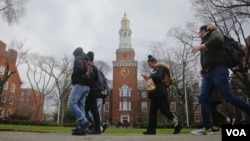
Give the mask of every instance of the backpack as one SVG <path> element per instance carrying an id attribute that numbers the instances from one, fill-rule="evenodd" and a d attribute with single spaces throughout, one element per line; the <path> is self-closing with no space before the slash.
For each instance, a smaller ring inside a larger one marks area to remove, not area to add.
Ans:
<path id="1" fill-rule="evenodd" d="M 166 64 L 162 62 L 161 62 L 156 65 L 161 66 L 165 69 L 163 70 L 165 70 L 164 75 L 161 81 L 163 82 L 161 83 L 164 83 L 168 89 L 172 84 L 173 82 L 171 78 L 170 71 L 168 64 Z"/>
<path id="2" fill-rule="evenodd" d="M 171 78 L 169 69 L 166 69 L 165 67 L 165 71 L 164 78 L 163 76 L 162 82 L 165 83 L 166 87 L 169 88 L 172 84 L 173 83 Z"/>
<path id="3" fill-rule="evenodd" d="M 242 61 L 243 54 L 240 44 L 232 38 L 225 35 L 224 36 L 224 43 L 225 45 L 223 53 L 224 57 L 226 61 L 226 66 L 231 69 L 239 65 Z"/>
<path id="4" fill-rule="evenodd" d="M 98 80 L 96 84 L 98 89 L 102 92 L 101 93 L 102 98 L 107 98 L 109 96 L 110 92 L 107 79 L 103 73 L 102 71 L 98 70 Z"/>

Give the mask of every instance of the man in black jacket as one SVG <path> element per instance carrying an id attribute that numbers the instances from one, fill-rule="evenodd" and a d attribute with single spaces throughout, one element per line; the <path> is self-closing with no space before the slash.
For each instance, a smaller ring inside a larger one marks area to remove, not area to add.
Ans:
<path id="1" fill-rule="evenodd" d="M 88 63 L 88 59 L 86 55 L 84 53 L 82 48 L 80 47 L 79 47 L 74 50 L 73 54 L 75 58 L 73 69 L 73 72 L 71 76 L 72 86 L 73 84 L 72 89 L 69 96 L 68 103 L 68 107 L 72 112 L 76 118 L 78 122 L 78 124 L 73 133 L 71 134 L 74 135 L 85 135 L 87 131 L 87 129 L 90 123 L 88 121 L 86 117 L 85 110 L 85 101 L 89 93 L 90 88 L 89 87 L 85 77 L 86 71 L 85 65 Z"/>

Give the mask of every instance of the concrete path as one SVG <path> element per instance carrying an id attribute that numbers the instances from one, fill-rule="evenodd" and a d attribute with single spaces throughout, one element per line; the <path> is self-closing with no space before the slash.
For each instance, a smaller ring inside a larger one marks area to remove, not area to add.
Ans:
<path id="1" fill-rule="evenodd" d="M 169 134 L 148 135 L 129 134 L 123 135 L 113 135 L 109 134 L 95 135 L 75 136 L 70 135 L 72 134 L 64 133 L 46 133 L 26 132 L 20 132 L 4 131 L 0 131 L 0 141 L 221 141 L 221 134 L 205 135 L 192 135 L 188 133 L 182 133 L 177 135 Z"/>

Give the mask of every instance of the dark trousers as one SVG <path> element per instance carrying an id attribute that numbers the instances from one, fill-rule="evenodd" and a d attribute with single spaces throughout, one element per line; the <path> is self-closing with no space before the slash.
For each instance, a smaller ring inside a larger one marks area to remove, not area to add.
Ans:
<path id="1" fill-rule="evenodd" d="M 216 102 L 210 102 L 211 109 L 211 113 L 213 124 L 211 125 L 218 126 L 219 126 L 219 121 L 222 119 L 225 123 L 226 118 L 227 118 L 226 114 L 223 113 L 217 109 L 217 106 L 220 105 Z"/>
<path id="2" fill-rule="evenodd" d="M 91 121 L 92 120 L 89 115 L 89 110 L 92 113 L 93 117 L 94 122 L 93 120 L 92 122 L 94 125 L 94 130 L 100 130 L 100 117 L 97 106 L 97 96 L 99 91 L 91 89 L 90 90 L 90 91 L 85 103 L 86 104 L 85 109 L 86 115 L 88 119 L 89 120 Z"/>
<path id="3" fill-rule="evenodd" d="M 157 120 L 157 118 L 158 108 L 162 114 L 167 118 L 170 120 L 173 120 L 174 116 L 172 112 L 170 110 L 169 103 L 166 97 L 155 97 L 157 98 L 152 98 L 151 101 L 149 117 L 149 120 L 148 131 L 155 132 L 156 130 Z"/>

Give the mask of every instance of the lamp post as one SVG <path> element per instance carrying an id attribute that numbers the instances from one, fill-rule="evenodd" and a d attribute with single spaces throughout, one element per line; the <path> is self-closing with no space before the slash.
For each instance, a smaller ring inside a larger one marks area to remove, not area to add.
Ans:
<path id="1" fill-rule="evenodd" d="M 183 61 L 183 86 L 185 101 L 185 105 L 186 119 L 187 127 L 189 127 L 189 121 L 188 106 L 188 102 L 186 89 L 185 76 L 185 71 L 186 63 L 188 62 Z"/>

